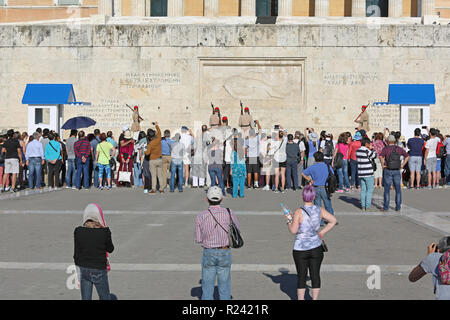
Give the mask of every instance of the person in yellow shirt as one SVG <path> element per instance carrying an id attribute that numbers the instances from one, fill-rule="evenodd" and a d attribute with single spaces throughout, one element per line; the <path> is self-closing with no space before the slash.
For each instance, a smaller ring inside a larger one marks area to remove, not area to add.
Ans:
<path id="1" fill-rule="evenodd" d="M 103 183 L 103 176 L 104 170 L 106 173 L 107 184 L 106 189 L 109 190 L 111 189 L 111 171 L 110 162 L 111 158 L 115 153 L 115 149 L 110 142 L 106 141 L 107 137 L 105 133 L 100 133 L 100 142 L 97 146 L 96 150 L 95 161 L 97 162 L 97 166 L 99 170 L 99 189 L 102 190 L 103 188 L 102 181 Z"/>

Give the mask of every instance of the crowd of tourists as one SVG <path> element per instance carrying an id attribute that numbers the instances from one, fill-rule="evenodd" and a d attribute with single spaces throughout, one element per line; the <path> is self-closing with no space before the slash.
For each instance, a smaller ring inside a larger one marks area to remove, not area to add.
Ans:
<path id="1" fill-rule="evenodd" d="M 11 130 L 0 132 L 0 182 L 2 192 L 11 191 L 16 192 L 27 187 L 31 189 L 47 186 L 52 189 L 63 187 L 81 190 L 90 188 L 109 189 L 114 186 L 142 188 L 144 193 L 182 192 L 184 187 L 201 188 L 218 185 L 226 196 L 229 191 L 233 197 L 244 197 L 246 188 L 252 188 L 281 193 L 291 190 L 298 190 L 311 182 L 317 187 L 324 187 L 330 171 L 335 174 L 337 182 L 337 193 L 360 192 L 369 202 L 362 201 L 362 207 L 370 208 L 370 200 L 373 189 L 392 185 L 396 188 L 442 188 L 450 185 L 450 157 L 445 156 L 450 152 L 450 138 L 434 128 L 428 129 L 426 134 L 418 127 L 414 132 L 414 137 L 406 141 L 401 132 L 376 132 L 370 138 L 363 129 L 353 132 L 343 132 L 335 139 L 330 132 L 323 131 L 318 134 L 312 128 L 289 133 L 280 125 L 271 130 L 262 130 L 259 121 L 255 120 L 255 127 L 245 131 L 231 128 L 224 116 L 220 125 L 209 127 L 205 124 L 196 132 L 184 126 L 173 136 L 169 129 L 162 132 L 158 124 L 144 132 L 132 132 L 126 125 L 117 140 L 111 131 L 103 133 L 97 128 L 91 134 L 81 130 L 71 130 L 69 138 L 63 139 L 54 131 L 39 128 L 31 135 Z M 389 160 L 392 152 L 396 161 L 394 170 Z M 318 170 L 313 169 L 316 162 L 323 163 Z M 320 171 L 322 179 L 311 179 L 312 175 L 317 176 Z"/>

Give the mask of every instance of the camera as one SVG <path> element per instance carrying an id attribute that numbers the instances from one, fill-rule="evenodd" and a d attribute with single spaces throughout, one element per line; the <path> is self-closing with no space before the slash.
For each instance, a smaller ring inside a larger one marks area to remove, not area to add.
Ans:
<path id="1" fill-rule="evenodd" d="M 278 130 L 280 127 L 280 125 L 275 125 L 274 128 L 276 130 Z"/>

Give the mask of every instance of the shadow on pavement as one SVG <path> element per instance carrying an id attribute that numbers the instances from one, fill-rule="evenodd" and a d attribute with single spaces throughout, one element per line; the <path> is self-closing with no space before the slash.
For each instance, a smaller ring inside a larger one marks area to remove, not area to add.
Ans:
<path id="1" fill-rule="evenodd" d="M 355 198 L 346 196 L 339 196 L 339 198 L 338 199 L 350 204 L 351 204 L 360 209 L 361 209 L 361 202 L 359 198 Z"/>
<path id="2" fill-rule="evenodd" d="M 195 287 L 191 289 L 191 296 L 198 299 L 199 300 L 201 300 L 202 295 L 201 278 L 199 281 L 200 286 L 199 287 Z M 213 294 L 214 300 L 219 300 L 219 297 L 218 286 L 215 286 L 214 291 L 214 296 Z M 233 297 L 231 294 L 231 299 L 233 299 Z"/>
<path id="3" fill-rule="evenodd" d="M 289 274 L 288 270 L 282 268 L 279 269 L 280 275 L 273 275 L 265 273 L 262 274 L 271 279 L 275 284 L 280 284 L 280 290 L 286 294 L 291 300 L 298 300 L 297 291 L 297 278 L 298 280 L 297 274 Z M 305 295 L 305 300 L 313 300 L 309 292 L 310 288 L 307 284 Z M 307 281 L 311 280 L 307 276 Z"/>
<path id="4" fill-rule="evenodd" d="M 361 202 L 359 197 L 357 198 L 355 198 L 347 196 L 339 196 L 339 198 L 338 199 L 350 204 L 351 204 L 359 209 L 361 209 Z M 372 207 L 377 208 L 375 209 L 380 209 L 384 206 L 380 205 L 378 203 L 374 203 L 374 199 L 372 199 Z"/>

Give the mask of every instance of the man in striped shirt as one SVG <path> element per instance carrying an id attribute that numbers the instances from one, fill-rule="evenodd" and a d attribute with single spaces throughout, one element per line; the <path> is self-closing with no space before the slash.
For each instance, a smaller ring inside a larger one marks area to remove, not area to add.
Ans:
<path id="1" fill-rule="evenodd" d="M 373 146 L 371 142 L 368 138 L 363 138 L 361 142 L 361 147 L 356 151 L 356 155 L 358 167 L 358 176 L 360 180 L 361 184 L 361 195 L 360 193 L 361 205 L 362 211 L 366 211 L 366 209 L 370 209 L 371 207 L 372 196 L 374 188 L 374 172 L 373 163 L 377 156 L 376 152 L 373 150 Z"/>
<path id="2" fill-rule="evenodd" d="M 91 145 L 85 135 L 84 131 L 79 131 L 78 136 L 79 140 L 74 143 L 74 151 L 76 159 L 76 188 L 79 189 L 81 188 L 81 177 L 83 173 L 84 187 L 85 189 L 89 189 L 89 159 L 92 155 L 92 149 Z"/>
<path id="3" fill-rule="evenodd" d="M 216 278 L 218 278 L 218 288 L 220 300 L 231 300 L 231 266 L 232 260 L 229 240 L 228 235 L 230 220 L 231 218 L 239 230 L 239 225 L 237 219 L 232 212 L 220 206 L 223 196 L 222 190 L 217 186 L 213 186 L 208 189 L 207 196 L 207 200 L 209 204 L 209 208 L 197 215 L 195 226 L 195 241 L 203 246 L 202 266 L 202 300 L 213 300 L 214 289 Z"/>

